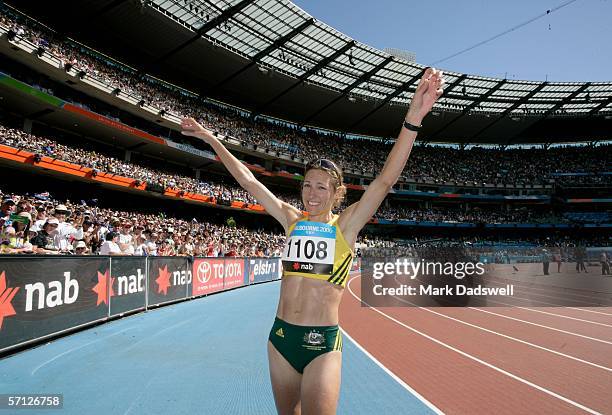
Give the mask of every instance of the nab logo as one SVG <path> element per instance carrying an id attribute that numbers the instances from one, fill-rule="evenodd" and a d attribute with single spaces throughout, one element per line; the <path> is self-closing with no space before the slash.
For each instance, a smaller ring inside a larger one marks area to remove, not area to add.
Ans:
<path id="1" fill-rule="evenodd" d="M 301 264 L 300 269 L 300 270 L 311 271 L 314 269 L 313 265 L 309 263 L 305 264 Z"/>
<path id="2" fill-rule="evenodd" d="M 107 270 L 103 273 L 98 272 L 98 283 L 92 289 L 97 295 L 97 301 L 96 306 L 102 303 L 108 305 L 110 302 L 110 297 L 114 296 L 115 294 L 113 289 L 113 285 L 115 278 L 111 278 L 109 270 Z"/>
<path id="3" fill-rule="evenodd" d="M 120 276 L 117 278 L 118 282 L 118 295 L 121 296 L 127 294 L 139 293 L 145 291 L 145 275 L 139 267 L 136 271 L 136 274 Z"/>
<path id="4" fill-rule="evenodd" d="M 37 295 L 37 309 L 52 308 L 66 304 L 72 304 L 78 299 L 79 291 L 79 284 L 77 280 L 71 278 L 71 273 L 68 271 L 64 273 L 64 280 L 63 285 L 60 280 L 49 281 L 46 287 L 42 282 L 38 282 L 31 284 L 26 284 L 24 288 L 26 292 L 26 307 L 25 312 L 33 311 L 34 296 Z"/>
<path id="5" fill-rule="evenodd" d="M 191 271 L 187 270 L 178 270 L 171 272 L 168 269 L 168 265 L 165 265 L 161 268 L 158 267 L 158 276 L 156 280 L 155 280 L 158 285 L 158 294 L 161 294 L 163 291 L 164 296 L 168 294 L 168 288 L 176 286 L 185 285 L 191 283 L 192 279 L 192 275 Z M 169 280 L 172 276 L 172 282 Z"/>
<path id="6" fill-rule="evenodd" d="M 0 328 L 1 330 L 4 317 L 9 317 L 17 314 L 16 313 L 11 303 L 11 302 L 18 291 L 19 287 L 14 288 L 10 287 L 7 288 L 5 272 L 3 271 L 0 275 Z"/>

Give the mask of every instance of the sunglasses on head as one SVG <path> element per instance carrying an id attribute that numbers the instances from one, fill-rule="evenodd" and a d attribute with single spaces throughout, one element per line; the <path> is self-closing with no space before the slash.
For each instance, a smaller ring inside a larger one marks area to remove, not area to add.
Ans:
<path id="1" fill-rule="evenodd" d="M 309 162 L 306 168 L 307 171 L 311 169 L 321 169 L 329 171 L 333 173 L 337 178 L 339 175 L 338 169 L 334 162 L 331 161 L 327 159 L 319 159 Z"/>

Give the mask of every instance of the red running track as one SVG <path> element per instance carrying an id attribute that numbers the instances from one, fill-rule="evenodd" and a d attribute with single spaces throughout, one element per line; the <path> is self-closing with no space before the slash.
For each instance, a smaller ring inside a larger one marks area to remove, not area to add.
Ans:
<path id="1" fill-rule="evenodd" d="M 430 402 L 446 414 L 580 414 L 589 413 L 612 414 L 612 307 L 592 309 L 490 307 L 486 308 L 448 308 L 386 307 L 380 308 L 360 307 L 360 278 L 355 276 L 349 283 L 341 305 L 341 327 L 388 369 Z"/>

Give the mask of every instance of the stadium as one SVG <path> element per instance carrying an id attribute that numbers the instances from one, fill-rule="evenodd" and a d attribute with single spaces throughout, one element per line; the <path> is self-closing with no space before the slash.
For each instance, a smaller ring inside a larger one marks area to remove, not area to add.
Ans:
<path id="1" fill-rule="evenodd" d="M 0 410 L 40 412 L 54 408 L 66 413 L 345 414 L 612 414 L 612 82 L 527 81 L 432 69 L 400 51 L 379 51 L 329 26 L 288 0 L 111 0 L 58 2 L 3 2 L 0 6 L 0 186 L 2 218 L 0 257 Z M 290 336 L 302 349 L 288 347 Z"/>

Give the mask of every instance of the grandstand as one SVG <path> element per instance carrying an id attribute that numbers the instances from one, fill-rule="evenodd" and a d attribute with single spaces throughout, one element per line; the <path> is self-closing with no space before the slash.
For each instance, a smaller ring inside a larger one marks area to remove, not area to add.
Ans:
<path id="1" fill-rule="evenodd" d="M 299 189 L 307 161 L 323 157 L 337 161 L 344 171 L 348 194 L 341 209 L 358 200 L 382 167 L 425 66 L 367 46 L 324 24 L 286 0 L 191 1 L 187 0 L 81 1 L 78 8 L 62 0 L 54 2 L 5 2 L 0 5 L 0 187 L 2 218 L 0 254 L 7 260 L 41 259 L 43 254 L 87 255 L 122 266 L 115 254 L 142 261 L 150 291 L 155 288 L 148 264 L 172 256 L 177 271 L 189 276 L 171 302 L 238 287 L 241 283 L 195 289 L 199 265 L 214 257 L 245 257 L 244 285 L 277 279 L 275 272 L 256 278 L 254 260 L 271 265 L 282 253 L 286 235 L 256 199 L 238 185 L 208 145 L 180 133 L 180 120 L 192 116 L 209 128 L 254 175 L 284 201 L 303 210 Z M 490 78 L 447 71 L 446 91 L 427 119 L 401 177 L 364 230 L 357 245 L 363 252 L 464 247 L 480 249 L 489 264 L 545 263 L 550 249 L 562 262 L 585 263 L 588 270 L 599 272 L 600 260 L 612 243 L 612 82 L 540 82 Z M 12 344 L 0 342 L 0 352 L 26 347 L 53 333 L 42 330 L 37 336 L 15 338 Z M 109 319 L 149 307 L 144 304 L 108 312 Z M 77 324 L 103 321 L 95 317 Z M 160 296 L 151 305 L 166 304 Z"/>
<path id="2" fill-rule="evenodd" d="M 16 45 L 5 51 L 14 59 L 5 66 L 6 103 L 14 109 L 10 123 L 28 133 L 39 129 L 52 135 L 57 128 L 81 135 L 87 130 L 86 141 L 95 140 L 98 154 L 114 154 L 116 158 L 99 160 L 85 152 L 87 145 L 78 150 L 62 149 L 60 157 L 40 138 L 40 146 L 30 149 L 36 155 L 81 162 L 82 167 L 132 179 L 128 189 L 146 187 L 185 198 L 211 201 L 221 207 L 234 204 L 252 212 L 261 211 L 254 199 L 226 179 L 220 165 L 203 145 L 177 134 L 177 120 L 188 115 L 198 116 L 225 137 L 225 141 L 256 172 L 273 186 L 284 190 L 286 200 L 300 206 L 298 195 L 289 190 L 292 182 L 299 181 L 304 160 L 319 155 L 339 160 L 347 173 L 349 184 L 349 201 L 356 199 L 370 181 L 371 172 L 378 170 L 390 145 L 384 139 L 347 137 L 343 132 L 328 132 L 320 127 L 305 129 L 291 122 L 259 117 L 259 121 L 254 121 L 254 112 L 200 97 L 186 89 L 165 82 L 111 58 L 70 39 L 59 41 L 53 30 L 6 6 L 3 31 L 16 33 L 13 42 L 31 53 L 24 55 Z M 606 221 L 587 218 L 605 217 L 609 199 L 603 197 L 611 184 L 609 146 L 589 141 L 586 146 L 550 147 L 550 140 L 538 148 L 504 149 L 502 136 L 497 138 L 500 148 L 466 147 L 451 148 L 425 144 L 416 147 L 401 181 L 375 219 L 378 224 L 430 227 L 444 227 L 461 225 L 495 227 L 505 224 L 526 228 L 573 230 L 577 224 L 606 227 Z M 140 171 L 139 165 L 156 166 L 159 153 L 170 163 L 162 169 Z M 302 154 L 306 142 L 317 143 L 316 153 Z M 32 88 L 41 98 L 36 102 L 23 88 Z M 23 114 L 39 112 L 36 120 L 26 119 Z M 452 164 L 440 165 L 439 159 L 454 159 Z M 559 100 L 559 106 L 571 104 Z M 49 102 L 55 102 L 54 109 L 49 108 Z M 12 146 L 26 150 L 23 145 Z"/>

